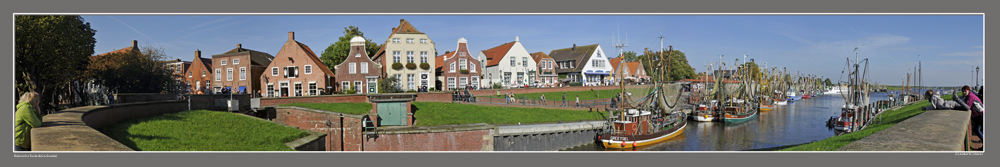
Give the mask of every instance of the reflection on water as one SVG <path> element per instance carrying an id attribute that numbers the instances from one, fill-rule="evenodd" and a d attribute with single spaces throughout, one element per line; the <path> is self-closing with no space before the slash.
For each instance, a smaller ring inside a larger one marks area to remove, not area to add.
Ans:
<path id="1" fill-rule="evenodd" d="M 832 94 L 797 101 L 784 105 L 776 105 L 775 109 L 768 111 L 763 111 L 753 120 L 735 124 L 727 124 L 716 122 L 705 122 L 689 121 L 684 133 L 670 140 L 653 145 L 633 149 L 637 151 L 733 151 L 768 148 L 806 143 L 825 139 L 834 135 L 833 130 L 825 127 L 825 121 L 831 117 L 838 115 L 844 102 L 840 95 Z M 607 150 L 595 144 L 590 144 L 563 150 L 564 151 L 633 151 L 632 149 L 626 150 Z M 888 93 L 872 93 L 870 102 L 887 99 Z"/>

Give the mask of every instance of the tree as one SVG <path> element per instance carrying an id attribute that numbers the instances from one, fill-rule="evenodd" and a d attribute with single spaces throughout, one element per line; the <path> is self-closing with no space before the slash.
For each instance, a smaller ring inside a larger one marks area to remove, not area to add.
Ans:
<path id="1" fill-rule="evenodd" d="M 390 77 L 378 80 L 377 85 L 378 83 L 379 92 L 382 93 L 397 93 L 402 92 L 399 87 L 397 87 L 399 81 L 397 77 L 396 79 L 395 76 L 390 76 Z"/>
<path id="2" fill-rule="evenodd" d="M 80 15 L 15 15 L 15 89 L 15 102 L 22 92 L 33 91 L 40 93 L 40 108 L 45 114 L 56 109 L 52 103 L 58 101 L 59 94 L 66 94 L 71 89 L 66 89 L 70 84 L 73 78 L 86 69 L 89 60 L 89 56 L 93 55 L 96 41 L 94 37 L 96 32 Z"/>
<path id="3" fill-rule="evenodd" d="M 624 52 L 621 58 L 622 58 L 622 61 L 627 62 L 635 62 L 640 61 L 639 57 L 638 57 L 636 52 L 632 51 L 628 51 Z"/>
<path id="4" fill-rule="evenodd" d="M 825 85 L 829 86 L 833 86 L 834 85 L 830 79 L 828 78 L 826 78 L 824 82 L 825 84 Z"/>
<path id="5" fill-rule="evenodd" d="M 172 72 L 165 68 L 163 63 L 165 56 L 162 47 L 155 47 L 148 45 L 141 47 L 140 52 L 120 53 L 115 53 L 94 57 L 93 61 L 88 68 L 87 73 L 93 79 L 95 84 L 107 87 L 109 91 L 119 93 L 158 93 L 174 86 L 175 82 Z"/>
<path id="6" fill-rule="evenodd" d="M 357 27 L 353 26 L 349 26 L 344 28 L 344 36 L 340 37 L 337 41 L 326 48 L 321 54 L 320 58 L 327 67 L 334 70 L 334 66 L 338 65 L 344 61 L 347 57 L 350 52 L 350 41 L 353 37 L 358 36 L 364 37 L 363 33 Z M 370 39 L 366 39 L 365 49 L 367 53 L 366 54 L 370 57 L 381 48 L 381 46 L 375 43 Z"/>
<path id="7" fill-rule="evenodd" d="M 665 64 L 660 63 L 666 60 L 660 60 L 661 51 L 654 52 L 650 51 L 646 51 L 643 55 L 639 56 L 638 59 L 644 66 L 647 73 L 652 77 L 659 77 L 655 75 L 660 68 L 654 68 L 654 66 L 658 67 L 665 65 L 669 68 L 669 81 L 677 81 L 677 80 L 694 78 L 695 76 L 694 68 L 691 67 L 686 58 L 685 53 L 678 50 L 674 50 L 663 53 L 663 58 L 669 58 L 670 61 Z M 652 62 L 652 65 L 649 63 Z"/>

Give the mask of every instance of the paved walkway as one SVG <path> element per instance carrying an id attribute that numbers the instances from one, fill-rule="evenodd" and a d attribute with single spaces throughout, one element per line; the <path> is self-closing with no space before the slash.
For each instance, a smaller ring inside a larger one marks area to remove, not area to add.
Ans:
<path id="1" fill-rule="evenodd" d="M 970 120 L 970 113 L 967 111 L 951 110 L 931 110 L 910 118 L 890 127 L 844 146 L 838 149 L 840 151 L 965 151 L 964 145 L 966 134 Z"/>

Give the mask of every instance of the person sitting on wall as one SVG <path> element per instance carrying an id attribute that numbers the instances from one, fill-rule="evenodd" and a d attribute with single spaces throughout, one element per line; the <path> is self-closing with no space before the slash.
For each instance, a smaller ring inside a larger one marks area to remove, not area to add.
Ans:
<path id="1" fill-rule="evenodd" d="M 20 97 L 20 101 L 16 106 L 15 117 L 14 138 L 14 151 L 31 151 L 31 132 L 33 128 L 40 127 L 42 124 L 41 115 L 41 110 L 38 109 L 38 105 L 40 98 L 39 94 L 35 92 L 26 92 Z"/>

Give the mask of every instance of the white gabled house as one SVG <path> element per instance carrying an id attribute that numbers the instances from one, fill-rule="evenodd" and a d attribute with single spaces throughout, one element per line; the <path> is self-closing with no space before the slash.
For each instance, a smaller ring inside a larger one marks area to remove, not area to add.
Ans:
<path id="1" fill-rule="evenodd" d="M 478 56 L 483 68 L 483 75 L 480 83 L 481 87 L 492 87 L 492 83 L 499 83 L 504 86 L 521 86 L 533 84 L 537 75 L 537 66 L 530 54 L 519 41 L 519 37 L 515 37 L 515 41 L 503 44 L 493 48 L 481 51 Z"/>
<path id="2" fill-rule="evenodd" d="M 573 47 L 554 50 L 550 52 L 549 56 L 553 58 L 556 62 L 556 71 L 561 75 L 566 75 L 570 82 L 582 82 L 585 86 L 596 85 L 603 85 L 608 84 L 606 78 L 610 77 L 610 74 L 613 69 L 608 57 L 603 51 L 599 44 L 588 45 L 579 47 L 574 44 Z"/>

